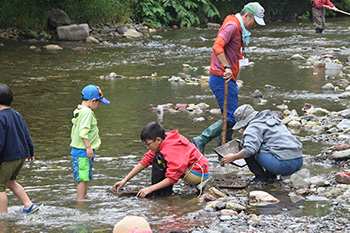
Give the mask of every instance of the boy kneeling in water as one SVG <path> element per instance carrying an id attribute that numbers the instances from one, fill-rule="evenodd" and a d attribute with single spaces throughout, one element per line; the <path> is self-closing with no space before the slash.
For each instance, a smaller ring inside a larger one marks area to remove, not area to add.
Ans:
<path id="1" fill-rule="evenodd" d="M 209 178 L 209 165 L 207 160 L 193 144 L 176 130 L 165 133 L 164 127 L 160 124 L 156 122 L 151 122 L 144 127 L 141 133 L 141 139 L 149 149 L 143 158 L 131 171 L 124 179 L 114 184 L 113 189 L 114 191 L 118 191 L 132 178 L 141 171 L 151 165 L 152 165 L 152 185 L 148 187 L 141 189 L 137 194 L 138 197 L 145 197 L 149 194 L 153 193 L 162 194 L 170 194 L 172 191 L 172 187 L 180 178 L 192 184 L 196 185 Z"/>

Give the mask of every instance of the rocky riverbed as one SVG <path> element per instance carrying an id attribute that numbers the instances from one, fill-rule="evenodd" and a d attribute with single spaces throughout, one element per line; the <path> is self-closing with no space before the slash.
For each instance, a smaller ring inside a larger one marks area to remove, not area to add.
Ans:
<path id="1" fill-rule="evenodd" d="M 292 130 L 310 130 L 315 132 L 309 136 L 297 138 L 302 141 L 307 140 L 321 141 L 330 146 L 320 149 L 320 154 L 313 156 L 304 156 L 304 163 L 308 168 L 317 165 L 324 167 L 335 167 L 335 169 L 325 173 L 310 175 L 309 169 L 305 168 L 289 176 L 279 177 L 279 181 L 262 186 L 250 185 L 245 189 L 237 191 L 215 187 L 215 182 L 202 197 L 202 202 L 207 202 L 206 207 L 197 214 L 200 215 L 211 215 L 214 220 L 206 226 L 194 227 L 190 232 L 206 232 L 210 233 L 223 232 L 325 232 L 350 232 L 350 182 L 349 165 L 350 151 L 348 125 L 344 126 L 344 121 L 348 122 L 347 109 L 339 112 L 330 112 L 324 109 L 315 110 L 313 106 L 304 105 L 305 115 L 300 117 L 285 110 L 278 116 L 283 116 L 283 112 L 288 114 L 282 120 L 287 126 L 292 117 L 298 124 L 293 124 Z M 285 202 L 287 198 L 295 206 L 277 207 L 280 202 L 279 197 Z M 310 203 L 315 206 L 315 213 L 302 213 L 306 205 L 310 209 Z M 274 197 L 279 191 L 284 192 L 284 196 Z M 260 208 L 260 213 L 256 213 L 256 208 Z M 257 193 L 262 196 L 257 197 Z M 310 127 L 311 124 L 316 128 Z"/>

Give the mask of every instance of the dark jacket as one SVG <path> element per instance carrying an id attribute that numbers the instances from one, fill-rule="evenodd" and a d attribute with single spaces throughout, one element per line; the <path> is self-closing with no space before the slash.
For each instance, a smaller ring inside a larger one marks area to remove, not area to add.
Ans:
<path id="1" fill-rule="evenodd" d="M 31 138 L 25 123 L 22 116 L 16 111 L 11 108 L 0 110 L 0 163 L 5 161 L 9 161 L 19 159 L 25 157 L 30 157 L 34 156 L 34 146 Z"/>

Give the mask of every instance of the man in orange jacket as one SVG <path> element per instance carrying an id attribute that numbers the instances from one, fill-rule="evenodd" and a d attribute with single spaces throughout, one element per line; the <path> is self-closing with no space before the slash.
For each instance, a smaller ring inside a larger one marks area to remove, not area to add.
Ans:
<path id="1" fill-rule="evenodd" d="M 227 116 L 227 130 L 226 139 L 229 140 L 232 136 L 232 128 L 236 122 L 233 114 L 238 106 L 238 88 L 236 82 L 240 67 L 240 63 L 246 61 L 246 59 L 242 59 L 244 51 L 244 44 L 248 46 L 250 33 L 247 29 L 254 27 L 258 24 L 261 25 L 265 25 L 263 18 L 265 9 L 257 2 L 252 2 L 247 4 L 246 4 L 241 12 L 235 15 L 230 15 L 226 17 L 223 24 L 219 30 L 216 40 L 213 46 L 213 52 L 211 60 L 209 84 L 217 100 L 222 112 L 223 112 L 224 88 L 226 82 L 228 82 Z M 196 137 L 191 140 L 202 153 L 204 153 L 204 146 L 210 141 L 221 134 L 222 130 L 222 119 L 214 123 L 204 130 L 201 135 Z M 219 138 L 219 144 L 221 144 L 221 140 Z"/>

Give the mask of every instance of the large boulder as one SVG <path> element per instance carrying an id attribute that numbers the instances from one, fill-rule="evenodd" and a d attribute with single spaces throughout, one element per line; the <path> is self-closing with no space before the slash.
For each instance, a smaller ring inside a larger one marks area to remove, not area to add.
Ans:
<path id="1" fill-rule="evenodd" d="M 48 25 L 51 29 L 55 29 L 60 26 L 63 26 L 71 24 L 71 21 L 69 17 L 63 10 L 55 8 L 53 8 L 52 10 L 51 8 L 50 14 L 48 20 Z"/>
<path id="2" fill-rule="evenodd" d="M 88 24 L 80 24 L 78 25 L 75 24 L 67 26 L 62 26 L 57 28 L 57 32 L 59 40 L 77 41 L 82 40 L 86 40 L 86 39 L 89 35 L 89 29 L 90 31 Z"/>

